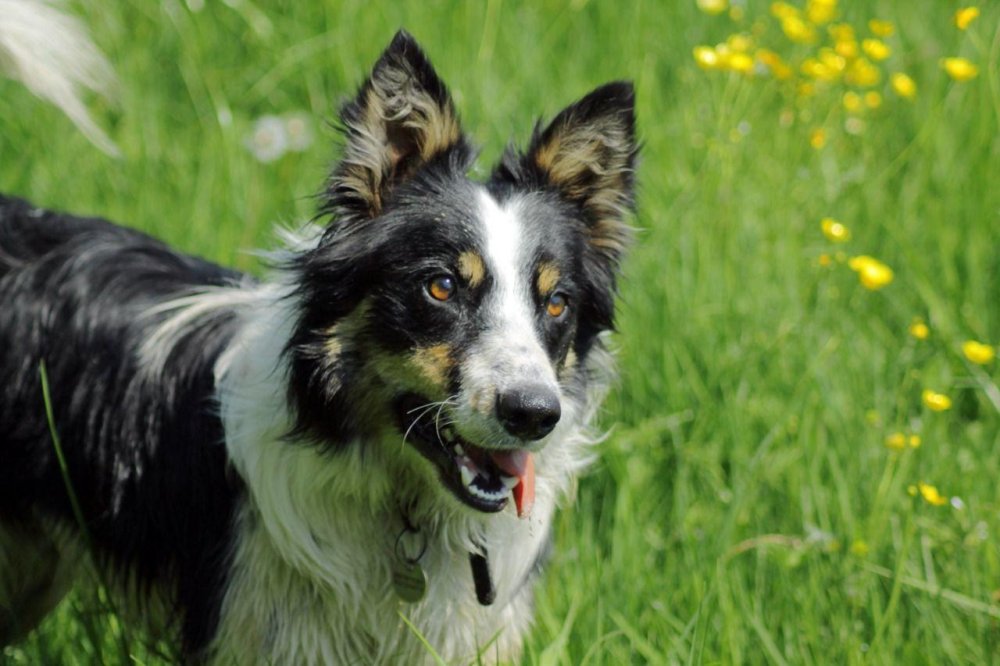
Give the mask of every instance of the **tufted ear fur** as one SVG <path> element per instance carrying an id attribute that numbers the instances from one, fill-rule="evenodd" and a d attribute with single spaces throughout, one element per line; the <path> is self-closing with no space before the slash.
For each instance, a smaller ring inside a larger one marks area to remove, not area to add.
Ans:
<path id="1" fill-rule="evenodd" d="M 597 329 L 611 328 L 613 313 L 613 286 L 631 236 L 628 218 L 634 207 L 634 172 L 638 150 L 635 134 L 634 89 L 630 82 L 613 82 L 600 87 L 560 112 L 546 128 L 537 125 L 527 151 L 521 154 L 511 148 L 505 154 L 494 174 L 495 178 L 524 187 L 553 189 L 565 199 L 578 206 L 585 224 L 589 245 L 585 260 L 592 272 L 600 276 L 600 282 L 612 287 L 608 292 L 595 289 L 592 320 Z"/>
<path id="2" fill-rule="evenodd" d="M 412 175 L 422 166 L 460 146 L 464 154 L 471 152 L 461 130 L 458 117 L 447 89 L 412 36 L 400 29 L 375 65 L 370 76 L 360 89 L 355 99 L 344 106 L 340 114 L 346 141 L 343 157 L 328 181 L 323 212 L 360 219 L 378 217 L 393 187 Z"/>

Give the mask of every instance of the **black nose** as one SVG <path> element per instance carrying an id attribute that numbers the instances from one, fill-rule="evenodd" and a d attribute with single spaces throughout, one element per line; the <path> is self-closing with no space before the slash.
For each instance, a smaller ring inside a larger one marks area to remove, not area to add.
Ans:
<path id="1" fill-rule="evenodd" d="M 561 409 L 558 397 L 554 391 L 542 385 L 524 385 L 499 393 L 497 399 L 496 410 L 498 418 L 506 430 L 516 437 L 526 440 L 538 440 L 551 432 L 560 419 Z"/>

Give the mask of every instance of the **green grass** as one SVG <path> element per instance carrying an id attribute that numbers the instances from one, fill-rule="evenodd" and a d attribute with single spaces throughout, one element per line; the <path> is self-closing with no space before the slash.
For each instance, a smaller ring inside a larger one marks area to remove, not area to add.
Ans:
<path id="1" fill-rule="evenodd" d="M 1000 344 L 1000 7 L 987 3 L 967 33 L 949 23 L 958 3 L 929 0 L 842 1 L 842 16 L 860 29 L 875 15 L 896 22 L 892 56 L 881 69 L 908 71 L 920 88 L 913 102 L 895 98 L 883 80 L 884 105 L 868 115 L 861 135 L 846 133 L 839 86 L 805 99 L 778 82 L 698 69 L 690 51 L 761 19 L 765 41 L 789 59 L 811 49 L 784 41 L 766 3 L 750 0 L 743 23 L 701 13 L 691 2 L 449 3 L 437 0 L 395 8 L 363 2 L 210 3 L 197 14 L 178 1 L 127 1 L 80 8 L 121 79 L 120 106 L 94 108 L 125 154 L 117 161 L 98 154 L 63 117 L 8 81 L 0 84 L 0 188 L 51 207 L 104 215 L 164 237 L 181 248 L 252 271 L 261 268 L 248 249 L 272 245 L 272 224 L 308 218 L 335 150 L 323 122 L 355 87 L 397 26 L 406 26 L 423 43 L 456 97 L 468 130 L 485 145 L 480 165 L 485 171 L 511 136 L 524 141 L 537 114 L 550 115 L 607 79 L 635 79 L 643 149 L 638 242 L 626 268 L 618 338 L 621 378 L 602 415 L 612 434 L 601 447 L 601 461 L 580 484 L 576 503 L 556 523 L 556 554 L 539 589 L 536 627 L 527 644 L 527 664 L 716 663 L 990 663 L 1000 656 L 1000 412 L 988 396 L 1000 377 L 997 360 L 981 368 L 965 362 L 959 347 L 966 338 Z M 129 663 L 118 647 L 123 623 L 74 596 L 26 644 L 3 653 L 10 663 Z M 257 116 L 293 111 L 309 113 L 320 135 L 310 149 L 267 165 L 256 162 L 242 143 Z M 839 251 L 876 256 L 895 270 L 895 280 L 881 291 L 867 291 L 845 265 L 818 266 L 819 255 Z M 947 78 L 937 61 L 957 53 L 978 62 L 980 77 L 960 85 Z M 836 248 L 819 233 L 825 215 L 844 221 L 854 234 L 849 244 Z M 962 507 L 932 505 L 906 491 L 919 480 L 935 485 Z M 892 431 L 919 432 L 923 446 L 895 454 L 883 442 Z M 925 386 L 950 394 L 954 408 L 934 414 L 920 404 Z M 906 333 L 914 316 L 927 320 L 932 336 L 919 342 Z M 828 140 L 820 151 L 809 146 L 810 131 L 823 126 Z M 143 664 L 161 662 L 135 642 L 131 657 Z"/>

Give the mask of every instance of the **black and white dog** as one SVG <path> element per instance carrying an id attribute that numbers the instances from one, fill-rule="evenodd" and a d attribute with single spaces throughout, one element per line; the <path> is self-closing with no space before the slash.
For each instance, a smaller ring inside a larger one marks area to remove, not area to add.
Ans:
<path id="1" fill-rule="evenodd" d="M 20 199 L 0 197 L 0 644 L 18 640 L 58 603 L 81 568 L 96 566 L 122 604 L 157 635 L 176 641 L 180 660 L 225 664 L 418 663 L 432 658 L 423 640 L 448 662 L 517 660 L 532 616 L 532 582 L 546 548 L 554 507 L 591 456 L 588 426 L 609 379 L 604 334 L 612 328 L 616 278 L 629 235 L 636 153 L 632 86 L 624 81 L 601 86 L 536 130 L 525 152 L 509 149 L 484 183 L 466 177 L 477 152 L 463 133 L 447 90 L 414 40 L 400 31 L 340 117 L 345 136 L 344 154 L 327 181 L 319 223 L 290 236 L 270 278 L 261 281 L 175 251 L 147 235 L 97 219 L 41 210 Z M 47 419 L 40 368 L 45 367 L 53 418 Z"/>

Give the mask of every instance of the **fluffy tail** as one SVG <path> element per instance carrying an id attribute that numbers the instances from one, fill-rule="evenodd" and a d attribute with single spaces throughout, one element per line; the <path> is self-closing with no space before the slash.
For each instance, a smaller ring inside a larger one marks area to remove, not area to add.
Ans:
<path id="1" fill-rule="evenodd" d="M 86 137 L 105 153 L 116 156 L 120 153 L 114 143 L 91 119 L 80 96 L 87 90 L 109 97 L 115 84 L 111 66 L 90 39 L 81 23 L 61 10 L 61 0 L 0 0 L 0 72 L 20 81 L 35 95 L 56 105 L 73 121 Z"/>

